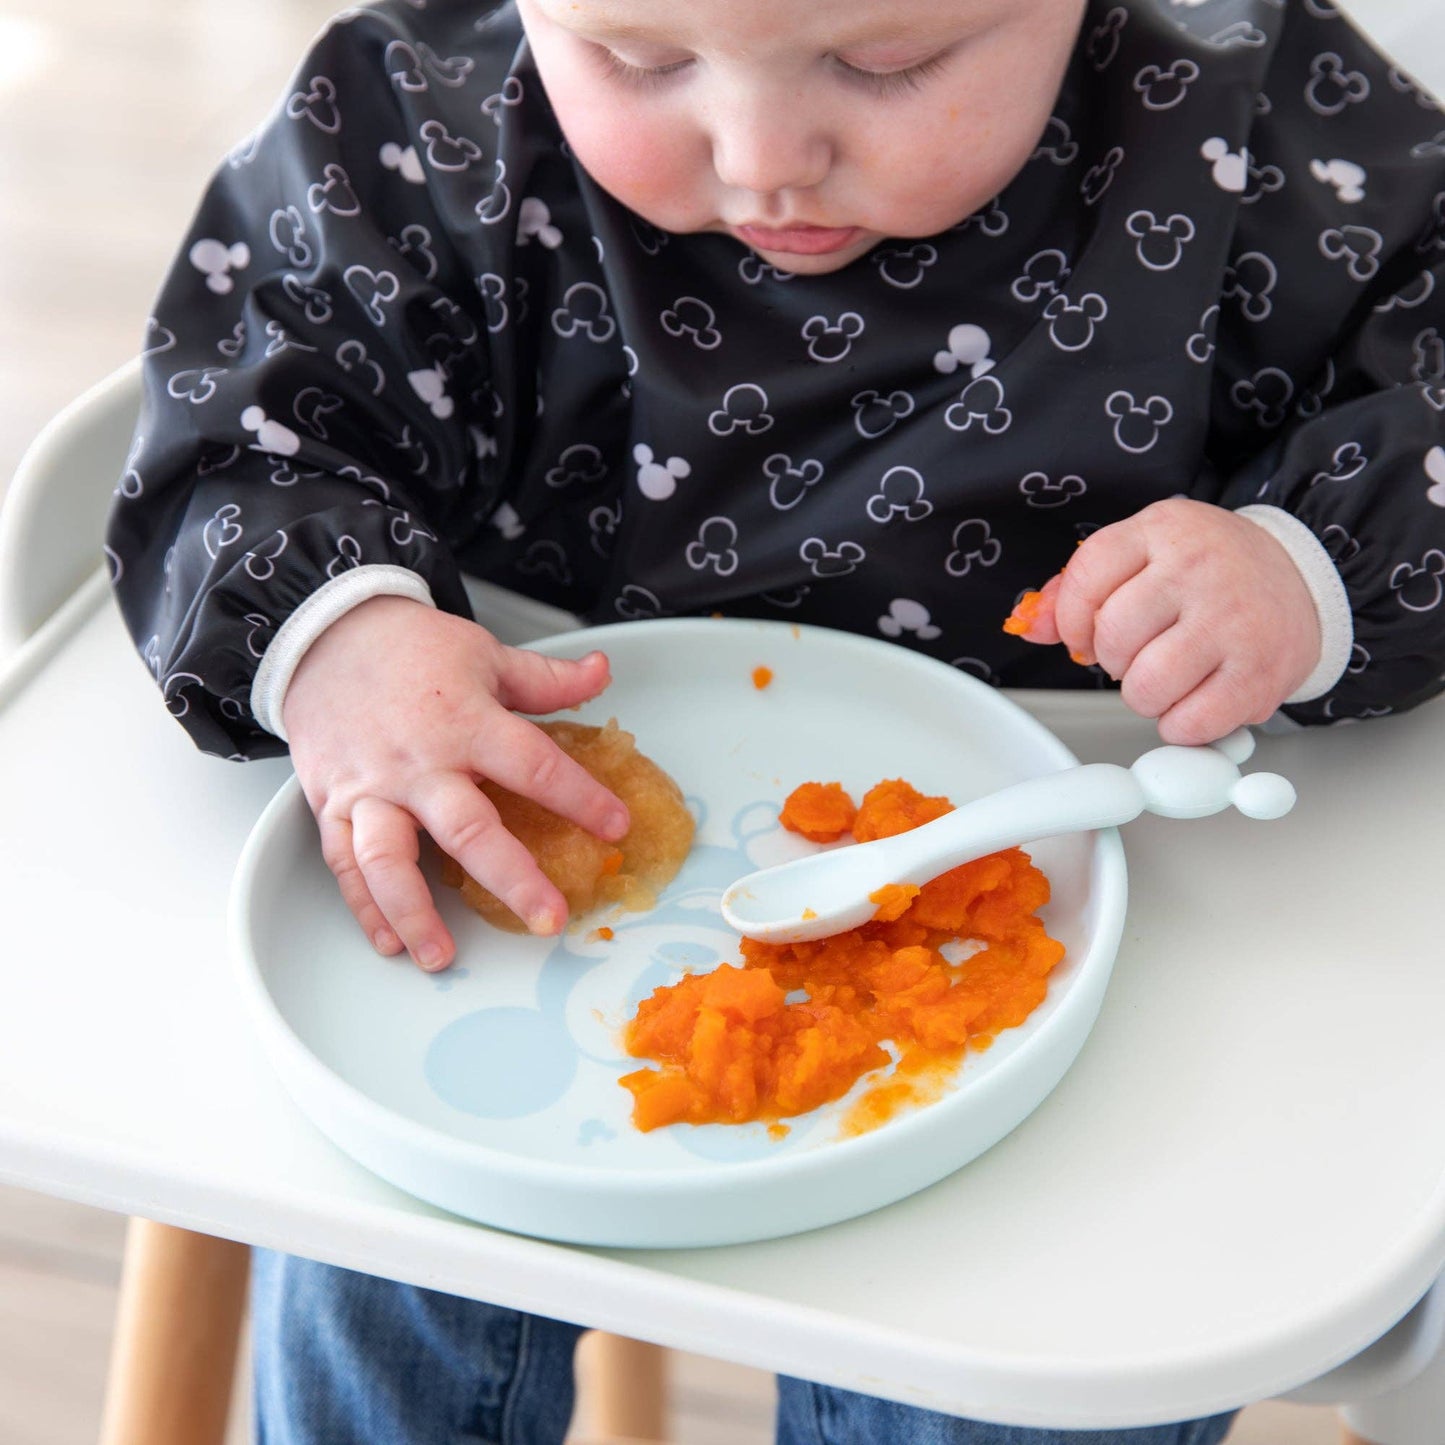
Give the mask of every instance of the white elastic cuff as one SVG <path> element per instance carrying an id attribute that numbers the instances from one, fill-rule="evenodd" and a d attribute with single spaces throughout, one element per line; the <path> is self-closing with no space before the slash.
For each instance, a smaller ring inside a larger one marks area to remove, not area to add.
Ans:
<path id="1" fill-rule="evenodd" d="M 1284 701 L 1291 704 L 1312 701 L 1331 690 L 1343 674 L 1351 658 L 1353 646 L 1353 620 L 1346 590 L 1333 560 L 1313 532 L 1297 518 L 1283 509 L 1263 504 L 1241 507 L 1236 514 L 1262 527 L 1285 548 L 1298 569 L 1314 603 L 1320 627 L 1322 649 L 1317 664 L 1299 688 Z"/>
<path id="2" fill-rule="evenodd" d="M 406 597 L 436 606 L 428 585 L 418 574 L 398 565 L 374 564 L 352 568 L 329 580 L 303 601 L 284 622 L 263 655 L 253 683 L 250 700 L 253 715 L 262 728 L 286 741 L 282 717 L 283 702 L 296 668 L 311 645 L 335 621 L 361 603 L 375 596 L 393 595 Z"/>

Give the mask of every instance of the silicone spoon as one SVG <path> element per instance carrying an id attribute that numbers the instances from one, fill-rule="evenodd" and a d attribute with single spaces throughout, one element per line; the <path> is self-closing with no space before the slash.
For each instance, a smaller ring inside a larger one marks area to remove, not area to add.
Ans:
<path id="1" fill-rule="evenodd" d="M 1284 777 L 1270 773 L 1241 774 L 1238 765 L 1252 755 L 1255 739 L 1245 728 L 1198 748 L 1168 744 L 1145 753 L 1128 768 L 1106 763 L 1085 764 L 1014 784 L 965 804 L 928 824 L 889 838 L 837 848 L 746 875 L 724 893 L 720 907 L 727 924 L 749 938 L 778 943 L 812 940 L 855 928 L 873 917 L 877 907 L 869 896 L 887 884 L 923 884 L 958 865 L 1003 848 L 1054 835 L 1119 825 L 1146 811 L 1170 818 L 1196 818 L 1216 813 L 1232 805 L 1250 818 L 1271 819 L 1285 815 L 1295 803 L 1295 789 Z"/>

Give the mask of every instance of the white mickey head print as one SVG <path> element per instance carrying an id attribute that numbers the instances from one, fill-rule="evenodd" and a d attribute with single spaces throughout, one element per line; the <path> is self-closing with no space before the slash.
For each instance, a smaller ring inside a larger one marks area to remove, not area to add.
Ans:
<path id="1" fill-rule="evenodd" d="M 489 225 L 498 224 L 509 214 L 511 207 L 511 192 L 505 181 L 506 163 L 499 157 L 495 162 L 492 188 L 486 196 L 475 205 L 475 213 L 483 224 Z"/>
<path id="2" fill-rule="evenodd" d="M 285 551 L 289 540 L 286 532 L 282 529 L 278 529 L 261 548 L 248 551 L 244 558 L 244 569 L 248 575 L 257 580 L 268 580 L 275 574 L 275 562 Z"/>
<path id="3" fill-rule="evenodd" d="M 261 138 L 259 128 L 247 135 L 228 152 L 225 159 L 229 168 L 236 170 L 244 168 L 252 163 L 259 149 Z"/>
<path id="4" fill-rule="evenodd" d="M 1248 21 L 1240 20 L 1234 22 L 1208 36 L 1208 43 L 1221 48 L 1243 47 L 1248 48 L 1259 48 L 1268 44 L 1269 36 L 1264 30 Z"/>
<path id="5" fill-rule="evenodd" d="M 741 383 L 729 388 L 723 397 L 720 407 L 708 416 L 708 427 L 715 435 L 726 436 L 740 430 L 750 435 L 758 435 L 770 429 L 775 419 L 768 409 L 769 403 L 767 395 L 762 387 L 753 383 Z"/>
<path id="6" fill-rule="evenodd" d="M 1020 480 L 1019 489 L 1030 507 L 1047 509 L 1064 505 L 1087 492 L 1087 485 L 1081 477 L 1072 474 L 1053 479 L 1045 473 L 1036 471 L 1028 474 Z"/>
<path id="7" fill-rule="evenodd" d="M 809 584 L 798 584 L 790 588 L 761 593 L 763 600 L 777 608 L 789 610 L 795 609 L 801 605 L 811 593 L 812 589 Z"/>
<path id="8" fill-rule="evenodd" d="M 250 249 L 243 241 L 228 245 L 218 239 L 204 238 L 193 243 L 188 253 L 188 258 L 192 266 L 204 275 L 207 288 L 217 294 L 225 295 L 233 290 L 235 284 L 231 271 L 248 267 L 251 257 Z"/>
<path id="9" fill-rule="evenodd" d="M 388 238 L 388 243 L 398 254 L 400 259 L 408 259 L 421 270 L 425 280 L 435 279 L 439 270 L 437 258 L 432 248 L 434 242 L 430 229 L 418 223 L 411 223 L 404 227 L 398 236 Z"/>
<path id="10" fill-rule="evenodd" d="M 243 620 L 249 628 L 246 640 L 247 651 L 251 657 L 258 659 L 264 656 L 271 639 L 267 634 L 273 627 L 272 620 L 263 614 L 253 612 L 244 615 Z"/>
<path id="11" fill-rule="evenodd" d="M 1111 64 L 1118 54 L 1123 31 L 1128 23 L 1130 13 L 1122 7 L 1115 7 L 1106 13 L 1102 20 L 1091 31 L 1085 43 L 1085 53 L 1095 69 L 1101 72 Z"/>
<path id="12" fill-rule="evenodd" d="M 656 257 L 671 239 L 668 234 L 640 217 L 634 216 L 630 218 L 631 231 L 639 247 L 649 256 Z"/>
<path id="13" fill-rule="evenodd" d="M 145 490 L 143 481 L 135 466 L 144 447 L 144 437 L 137 435 L 134 439 L 121 477 L 113 491 L 113 495 L 132 500 L 141 496 Z"/>
<path id="14" fill-rule="evenodd" d="M 1090 292 L 1083 295 L 1076 302 L 1061 294 L 1051 299 L 1042 313 L 1049 324 L 1050 339 L 1058 349 L 1068 352 L 1080 351 L 1088 347 L 1095 338 L 1097 326 L 1108 316 L 1108 304 L 1100 294 Z"/>
<path id="15" fill-rule="evenodd" d="M 770 482 L 769 497 L 772 506 L 777 510 L 789 510 L 802 501 L 809 489 L 822 479 L 824 471 L 822 462 L 809 458 L 795 465 L 787 454 L 775 453 L 766 458 L 762 465 L 763 472 Z"/>
<path id="16" fill-rule="evenodd" d="M 784 283 L 794 280 L 793 274 L 782 270 L 764 261 L 754 253 L 750 252 L 738 262 L 738 272 L 741 279 L 749 285 L 758 285 L 764 281 Z"/>
<path id="17" fill-rule="evenodd" d="M 539 197 L 529 196 L 523 198 L 518 208 L 518 220 L 517 239 L 519 245 L 526 245 L 535 240 L 547 249 L 557 249 L 563 242 L 563 233 L 552 221 L 549 207 Z"/>
<path id="18" fill-rule="evenodd" d="M 270 455 L 267 460 L 271 470 L 268 480 L 271 485 L 283 488 L 292 486 L 303 480 L 313 480 L 323 475 L 321 471 L 297 468 L 290 460 L 280 456 Z"/>
<path id="19" fill-rule="evenodd" d="M 1317 114 L 1328 117 L 1338 115 L 1351 105 L 1363 102 L 1371 94 L 1368 76 L 1359 71 L 1347 69 L 1341 56 L 1333 52 L 1323 52 L 1314 57 L 1310 66 L 1310 78 L 1305 87 L 1305 101 Z"/>
<path id="20" fill-rule="evenodd" d="M 1421 394 L 1428 405 L 1437 412 L 1445 413 L 1445 385 L 1438 386 L 1427 386 L 1423 388 Z"/>
<path id="21" fill-rule="evenodd" d="M 868 439 L 875 439 L 888 433 L 901 420 L 912 414 L 915 406 L 913 397 L 905 391 L 897 390 L 884 395 L 874 390 L 864 390 L 850 399 L 854 424 L 860 435 Z"/>
<path id="22" fill-rule="evenodd" d="M 242 528 L 240 524 L 242 509 L 236 503 L 225 503 L 220 506 L 203 528 L 202 539 L 208 555 L 215 561 L 220 551 L 237 543 L 242 538 Z"/>
<path id="23" fill-rule="evenodd" d="M 203 453 L 196 465 L 197 476 L 205 476 L 228 470 L 241 457 L 241 447 L 235 445 L 213 451 L 209 449 Z"/>
<path id="24" fill-rule="evenodd" d="M 598 555 L 609 558 L 612 554 L 616 535 L 622 519 L 622 508 L 619 500 L 615 505 L 602 504 L 592 509 L 588 516 L 591 546 Z"/>
<path id="25" fill-rule="evenodd" d="M 1241 196 L 1241 204 L 1255 204 L 1263 195 L 1281 190 L 1286 180 L 1281 169 L 1275 165 L 1257 166 L 1246 147 L 1237 152 L 1231 151 L 1225 138 L 1216 136 L 1205 141 L 1200 150 L 1201 156 L 1210 163 L 1213 181 L 1224 191 Z"/>
<path id="26" fill-rule="evenodd" d="M 833 321 L 821 313 L 810 317 L 801 327 L 801 335 L 808 343 L 808 355 L 814 360 L 828 365 L 842 360 L 849 354 L 853 341 L 863 334 L 865 326 L 862 316 L 852 311 L 844 311 Z"/>
<path id="27" fill-rule="evenodd" d="M 1041 139 L 1030 160 L 1046 160 L 1057 166 L 1067 166 L 1077 159 L 1079 152 L 1079 145 L 1073 138 L 1069 125 L 1060 117 L 1050 116 Z"/>
<path id="28" fill-rule="evenodd" d="M 269 236 L 276 249 L 283 254 L 291 265 L 299 269 L 309 267 L 315 255 L 307 238 L 305 222 L 295 205 L 273 211 L 269 224 Z"/>
<path id="29" fill-rule="evenodd" d="M 348 534 L 343 534 L 336 538 L 336 554 L 329 563 L 326 570 L 328 577 L 334 578 L 363 564 L 363 553 L 359 542 Z"/>
<path id="30" fill-rule="evenodd" d="M 737 569 L 740 558 L 735 546 L 739 532 L 732 520 L 724 516 L 713 516 L 704 521 L 699 529 L 697 539 L 689 544 L 685 550 L 685 560 L 695 570 L 711 570 L 721 577 L 731 576 Z"/>
<path id="31" fill-rule="evenodd" d="M 1430 299 L 1436 288 L 1434 272 L 1428 269 L 1420 272 L 1416 278 L 1373 308 L 1376 312 L 1383 313 L 1397 309 L 1408 310 L 1422 305 Z"/>
<path id="32" fill-rule="evenodd" d="M 331 320 L 333 313 L 333 303 L 330 293 L 323 289 L 304 282 L 292 272 L 286 272 L 282 278 L 282 289 L 295 307 L 302 311 L 307 321 L 314 325 L 324 325 Z"/>
<path id="33" fill-rule="evenodd" d="M 361 208 L 360 202 L 352 186 L 348 173 L 338 164 L 332 162 L 325 166 L 322 173 L 323 179 L 309 187 L 307 193 L 307 203 L 312 212 L 318 214 L 324 210 L 341 217 L 353 217 L 360 214 Z"/>
<path id="34" fill-rule="evenodd" d="M 1111 148 L 1099 162 L 1087 171 L 1080 185 L 1080 193 L 1086 205 L 1093 206 L 1100 201 L 1112 183 L 1125 158 L 1123 147 L 1116 146 Z"/>
<path id="35" fill-rule="evenodd" d="M 371 379 L 373 396 L 380 396 L 385 386 L 385 374 L 383 368 L 370 357 L 364 344 L 354 339 L 349 339 L 339 346 L 336 353 L 336 361 L 346 373 L 361 373 Z"/>
<path id="36" fill-rule="evenodd" d="M 1190 359 L 1203 366 L 1213 359 L 1215 348 L 1214 337 L 1220 312 L 1219 304 L 1209 306 L 1201 317 L 1198 328 L 1186 341 L 1186 353 Z"/>
<path id="37" fill-rule="evenodd" d="M 830 548 L 823 539 L 814 536 L 806 539 L 799 548 L 799 558 L 808 564 L 814 577 L 821 579 L 849 575 L 866 559 L 866 550 L 858 544 L 847 540 L 840 542 L 836 547 Z"/>
<path id="38" fill-rule="evenodd" d="M 714 350 L 721 344 L 722 336 L 715 324 L 716 315 L 711 305 L 693 296 L 685 295 L 677 298 L 670 307 L 661 312 L 659 319 L 664 330 L 673 337 L 687 338 L 701 350 Z"/>
<path id="39" fill-rule="evenodd" d="M 479 460 L 498 457 L 499 453 L 497 438 L 478 425 L 469 425 L 468 432 L 472 443 L 474 456 Z"/>
<path id="40" fill-rule="evenodd" d="M 948 333 L 946 348 L 935 353 L 933 360 L 935 370 L 942 374 L 952 374 L 961 366 L 967 367 L 972 377 L 977 378 L 992 370 L 996 363 L 990 356 L 991 340 L 988 333 L 982 327 L 968 323 L 953 326 Z"/>
<path id="41" fill-rule="evenodd" d="M 209 366 L 198 369 L 190 369 L 173 374 L 167 381 L 167 393 L 175 399 L 187 401 L 195 405 L 204 404 L 216 394 L 216 378 L 227 374 L 227 368 Z"/>
<path id="42" fill-rule="evenodd" d="M 496 273 L 482 273 L 476 277 L 474 283 L 484 305 L 486 329 L 494 334 L 505 329 L 509 321 L 509 307 L 507 297 L 507 279 Z"/>
<path id="43" fill-rule="evenodd" d="M 1427 452 L 1424 461 L 1424 469 L 1432 484 L 1427 491 L 1427 499 L 1435 506 L 1445 508 L 1445 447 L 1436 445 Z"/>
<path id="44" fill-rule="evenodd" d="M 1435 327 L 1429 327 L 1417 334 L 1412 343 L 1412 364 L 1410 372 L 1411 380 L 1420 383 L 1431 383 L 1445 381 L 1445 339 Z"/>
<path id="45" fill-rule="evenodd" d="M 625 585 L 613 604 L 615 613 L 626 622 L 656 618 L 663 615 L 662 603 L 654 592 L 638 584 Z"/>
<path id="46" fill-rule="evenodd" d="M 423 122 L 419 133 L 426 146 L 426 160 L 436 170 L 448 173 L 464 172 L 483 157 L 482 149 L 468 137 L 452 135 L 443 123 L 434 119 Z"/>
<path id="47" fill-rule="evenodd" d="M 570 585 L 572 578 L 571 568 L 565 549 L 557 542 L 549 540 L 540 540 L 532 542 L 515 565 L 520 574 L 532 576 L 544 576 L 563 586 Z"/>
<path id="48" fill-rule="evenodd" d="M 435 534 L 418 523 L 408 511 L 391 506 L 371 498 L 363 500 L 363 505 L 382 506 L 388 515 L 388 531 L 392 541 L 398 546 L 405 546 L 416 540 L 436 542 L 437 538 Z"/>
<path id="49" fill-rule="evenodd" d="M 1239 379 L 1232 387 L 1230 395 L 1234 405 L 1243 411 L 1253 411 L 1257 425 L 1266 428 L 1278 427 L 1285 419 L 1294 396 L 1294 384 L 1288 374 L 1277 368 L 1265 367 L 1255 372 L 1252 377 Z"/>
<path id="50" fill-rule="evenodd" d="M 265 356 L 269 358 L 289 349 L 314 353 L 318 348 L 296 340 L 278 320 L 268 320 L 265 326 L 265 333 L 269 339 L 264 350 Z"/>
<path id="51" fill-rule="evenodd" d="M 1388 78 L 1392 89 L 1411 98 L 1423 109 L 1437 113 L 1445 108 L 1432 92 L 1424 87 L 1411 75 L 1397 66 L 1391 66 L 1388 71 Z"/>
<path id="52" fill-rule="evenodd" d="M 1272 294 L 1278 282 L 1278 271 L 1272 260 L 1261 252 L 1246 252 L 1225 269 L 1221 294 L 1226 299 L 1238 302 L 1240 313 L 1249 321 L 1258 323 L 1268 318 L 1273 308 Z"/>
<path id="53" fill-rule="evenodd" d="M 268 418 L 266 412 L 258 405 L 251 405 L 243 410 L 240 417 L 241 427 L 257 434 L 257 442 L 250 448 L 282 456 L 294 456 L 299 452 L 301 444 L 300 437 L 284 425 Z"/>
<path id="54" fill-rule="evenodd" d="M 906 247 L 890 246 L 874 252 L 871 258 L 881 278 L 888 284 L 900 289 L 911 289 L 921 283 L 928 269 L 938 261 L 937 248 L 925 242 L 918 242 Z"/>
<path id="55" fill-rule="evenodd" d="M 344 409 L 345 403 L 341 397 L 326 392 L 319 387 L 309 386 L 297 394 L 292 407 L 294 419 L 321 440 L 329 440 L 329 433 L 325 423 L 325 418 Z"/>
<path id="56" fill-rule="evenodd" d="M 616 322 L 609 312 L 607 294 L 598 286 L 589 282 L 576 282 L 564 293 L 561 305 L 554 309 L 551 318 L 552 327 L 557 334 L 565 338 L 581 335 L 590 341 L 600 343 L 609 340 L 616 331 Z"/>
<path id="57" fill-rule="evenodd" d="M 880 479 L 879 488 L 867 501 L 866 510 L 869 517 L 878 524 L 887 524 L 896 518 L 909 522 L 920 521 L 933 513 L 933 504 L 925 498 L 925 481 L 917 470 L 909 466 L 897 465 L 888 469 Z"/>
<path id="58" fill-rule="evenodd" d="M 419 399 L 426 403 L 433 416 L 443 420 L 450 418 L 455 410 L 454 399 L 447 394 L 448 377 L 444 369 L 438 364 L 431 367 L 413 370 L 407 373 L 408 382 Z"/>
<path id="59" fill-rule="evenodd" d="M 1150 451 L 1157 442 L 1160 431 L 1173 419 L 1173 405 L 1163 396 L 1151 395 L 1140 403 L 1130 391 L 1120 389 L 1111 394 L 1105 403 L 1106 414 L 1114 419 L 1114 435 L 1116 443 L 1121 449 L 1134 454 L 1142 454 Z"/>
<path id="60" fill-rule="evenodd" d="M 675 493 L 678 481 L 689 476 L 692 469 L 690 463 L 682 457 L 670 456 L 663 462 L 658 462 L 651 447 L 643 442 L 634 446 L 632 456 L 638 467 L 637 479 L 639 490 L 650 500 L 659 501 L 666 500 Z"/>
<path id="61" fill-rule="evenodd" d="M 410 423 L 403 425 L 401 434 L 399 438 L 388 437 L 384 438 L 402 458 L 408 462 L 413 476 L 423 476 L 430 470 L 430 454 L 425 442 L 414 434 Z"/>
<path id="62" fill-rule="evenodd" d="M 565 448 L 559 456 L 557 463 L 544 474 L 544 481 L 550 488 L 561 489 L 577 485 L 590 485 L 606 480 L 607 469 L 602 453 L 596 446 L 589 443 L 576 443 Z"/>
<path id="63" fill-rule="evenodd" d="M 1323 482 L 1339 482 L 1351 480 L 1362 472 L 1370 460 L 1357 442 L 1346 442 L 1335 450 L 1329 469 L 1318 472 L 1311 478 L 1309 485 L 1313 486 Z"/>
<path id="64" fill-rule="evenodd" d="M 1322 531 L 1319 539 L 1327 554 L 1337 566 L 1352 561 L 1360 555 L 1362 547 L 1359 541 L 1348 533 L 1345 528 L 1337 524 L 1331 524 Z M 1368 653 L 1361 647 L 1358 651 L 1368 659 Z M 1349 670 L 1356 671 L 1361 669 L 1353 667 Z"/>
<path id="65" fill-rule="evenodd" d="M 996 564 L 1002 554 L 1002 544 L 992 535 L 990 525 L 983 519 L 975 518 L 958 523 L 952 535 L 952 550 L 945 559 L 945 570 L 954 577 L 967 575 L 975 563 L 982 567 L 990 567 Z"/>
<path id="66" fill-rule="evenodd" d="M 1143 105 L 1148 109 L 1159 111 L 1171 109 L 1180 104 L 1187 96 L 1189 88 L 1201 76 L 1199 66 L 1188 58 L 1179 58 L 1165 68 L 1152 64 L 1143 67 L 1136 75 L 1133 82 L 1133 89 L 1141 95 Z"/>
<path id="67" fill-rule="evenodd" d="M 488 520 L 489 524 L 507 540 L 516 540 L 524 534 L 525 527 L 514 506 L 509 502 L 503 502 L 493 512 Z"/>
<path id="68" fill-rule="evenodd" d="M 379 148 L 379 160 L 385 169 L 399 173 L 404 180 L 416 185 L 424 185 L 426 181 L 425 169 L 414 145 L 402 146 L 394 142 L 386 142 Z"/>
<path id="69" fill-rule="evenodd" d="M 384 66 L 393 83 L 399 90 L 411 93 L 428 92 L 432 79 L 449 88 L 461 87 L 474 67 L 474 61 L 468 57 L 441 57 L 425 43 L 419 43 L 414 49 L 407 41 L 395 40 L 388 45 L 384 57 Z"/>
<path id="70" fill-rule="evenodd" d="M 522 103 L 525 93 L 521 79 L 513 74 L 506 78 L 500 91 L 485 98 L 480 107 L 483 114 L 487 115 L 495 125 L 500 126 L 503 109 L 516 107 Z"/>
<path id="71" fill-rule="evenodd" d="M 1143 267 L 1158 272 L 1169 271 L 1178 266 L 1183 257 L 1185 246 L 1194 239 L 1196 232 L 1195 224 L 1188 216 L 1173 213 L 1161 221 L 1149 210 L 1136 210 L 1126 220 L 1126 231 L 1136 239 L 1136 254 Z"/>
<path id="72" fill-rule="evenodd" d="M 1445 598 L 1445 552 L 1431 548 L 1423 555 L 1418 566 L 1408 562 L 1402 562 L 1393 569 L 1389 579 L 1389 584 L 1400 606 L 1412 612 L 1420 613 L 1434 611 Z"/>
<path id="73" fill-rule="evenodd" d="M 161 354 L 174 348 L 178 343 L 175 333 L 161 324 L 155 316 L 147 317 L 141 357 L 149 357 Z"/>
<path id="74" fill-rule="evenodd" d="M 976 423 L 989 435 L 1000 435 L 1008 429 L 1012 421 L 1012 412 L 1004 405 L 1005 397 L 1003 386 L 995 376 L 987 375 L 973 380 L 964 388 L 958 400 L 945 410 L 945 422 L 952 430 L 967 431 Z"/>
<path id="75" fill-rule="evenodd" d="M 1318 241 L 1319 250 L 1328 260 L 1344 262 L 1351 278 L 1362 283 L 1371 280 L 1379 269 L 1379 257 L 1384 245 L 1383 236 L 1372 228 L 1350 225 L 1339 228 L 1330 228 L 1320 234 Z"/>
<path id="76" fill-rule="evenodd" d="M 1310 163 L 1309 170 L 1314 179 L 1333 188 L 1339 201 L 1346 204 L 1355 204 L 1365 199 L 1367 174 L 1364 168 L 1353 162 L 1339 158 L 1327 160 L 1314 159 Z"/>
<path id="77" fill-rule="evenodd" d="M 989 238 L 996 238 L 1006 233 L 1009 228 L 1009 219 L 998 197 L 994 197 L 983 207 L 969 215 L 956 229 L 963 231 L 977 230 Z"/>
<path id="78" fill-rule="evenodd" d="M 385 326 L 387 318 L 385 307 L 397 299 L 400 293 L 400 284 L 396 275 L 388 270 L 377 272 L 358 263 L 348 267 L 343 274 L 343 279 L 347 287 L 362 305 L 370 319 L 379 327 Z"/>
<path id="79" fill-rule="evenodd" d="M 1026 261 L 1022 274 L 1012 282 L 1011 291 L 1015 298 L 1027 305 L 1046 297 L 1051 298 L 1059 294 L 1071 274 L 1071 269 L 1064 251 L 1049 249 L 1036 253 Z"/>
<path id="80" fill-rule="evenodd" d="M 193 687 L 204 689 L 204 681 L 199 675 L 189 672 L 175 672 L 166 677 L 162 686 L 164 704 L 173 717 L 182 718 L 189 713 L 191 702 L 188 690 Z"/>
<path id="81" fill-rule="evenodd" d="M 891 602 L 887 613 L 877 619 L 877 625 L 880 632 L 891 638 L 897 639 L 906 633 L 915 635 L 921 641 L 933 640 L 941 635 L 941 630 L 932 623 L 929 611 L 923 604 L 911 599 L 898 598 Z"/>
<path id="82" fill-rule="evenodd" d="M 316 75 L 309 80 L 309 89 L 295 91 L 286 102 L 286 115 L 292 119 L 304 119 L 326 134 L 335 135 L 341 130 L 341 118 L 337 105 L 337 91 L 333 82 L 325 75 Z"/>
<path id="83" fill-rule="evenodd" d="M 1336 368 L 1333 358 L 1326 358 L 1322 374 L 1316 383 L 1301 396 L 1296 408 L 1297 414 L 1303 418 L 1309 419 L 1322 414 L 1324 400 L 1333 390 L 1337 380 Z"/>
<path id="84" fill-rule="evenodd" d="M 1413 146 L 1410 153 L 1413 159 L 1428 159 L 1445 157 L 1445 129 L 1426 141 L 1419 142 Z"/>

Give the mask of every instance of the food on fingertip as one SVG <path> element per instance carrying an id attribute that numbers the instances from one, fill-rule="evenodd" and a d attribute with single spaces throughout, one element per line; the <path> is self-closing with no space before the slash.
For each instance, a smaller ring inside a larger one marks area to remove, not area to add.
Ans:
<path id="1" fill-rule="evenodd" d="M 503 826 L 531 852 L 545 876 L 561 891 L 574 922 L 608 905 L 635 912 L 649 909 L 679 869 L 692 844 L 695 825 L 679 787 L 665 771 L 637 750 L 634 737 L 612 719 L 603 727 L 553 720 L 537 724 L 560 748 L 621 799 L 631 814 L 629 831 L 617 842 L 606 842 L 538 804 L 486 779 L 478 785 L 498 811 Z M 525 922 L 443 851 L 440 881 L 459 889 L 465 902 L 495 927 L 518 934 L 528 931 Z"/>
<path id="2" fill-rule="evenodd" d="M 1037 622 L 1044 598 L 1042 590 L 1032 590 L 1025 592 L 1003 624 L 1003 630 L 1010 635 L 1026 636 Z"/>
<path id="3" fill-rule="evenodd" d="M 1047 994 L 1048 975 L 1064 955 L 1063 945 L 1049 936 L 1036 912 L 1049 900 L 1049 882 L 1021 849 L 1012 848 L 963 864 L 922 887 L 889 884 L 872 895 L 879 913 L 862 927 L 820 940 L 784 945 L 741 939 L 741 959 L 657 988 L 639 1007 L 624 1036 L 628 1053 L 654 1062 L 620 1079 L 633 1095 L 633 1124 L 644 1131 L 672 1124 L 766 1122 L 773 1138 L 786 1132 L 784 1120 L 844 1096 L 864 1076 L 894 1064 L 863 1090 L 844 1117 L 844 1134 L 866 1133 L 904 1109 L 933 1101 L 949 1090 L 965 1051 L 986 1049 L 999 1031 L 1022 1024 Z M 952 808 L 948 798 L 929 798 L 896 778 L 870 790 L 856 816 L 870 838 L 904 831 Z"/>

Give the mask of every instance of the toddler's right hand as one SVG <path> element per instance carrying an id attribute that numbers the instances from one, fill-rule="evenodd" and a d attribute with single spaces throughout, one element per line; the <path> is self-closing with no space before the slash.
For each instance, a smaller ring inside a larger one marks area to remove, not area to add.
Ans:
<path id="1" fill-rule="evenodd" d="M 404 947 L 424 969 L 445 968 L 456 949 L 419 868 L 419 827 L 524 920 L 535 934 L 557 934 L 568 918 L 565 900 L 523 845 L 506 830 L 476 781 L 485 777 L 612 842 L 630 826 L 625 806 L 541 731 L 511 710 L 541 715 L 579 704 L 599 694 L 611 680 L 606 657 L 599 651 L 573 662 L 505 646 L 478 625 L 404 597 L 370 598 L 328 627 L 307 650 L 287 690 L 283 708 L 293 764 L 320 830 L 322 850 L 347 904 L 379 952 L 392 956 Z"/>

